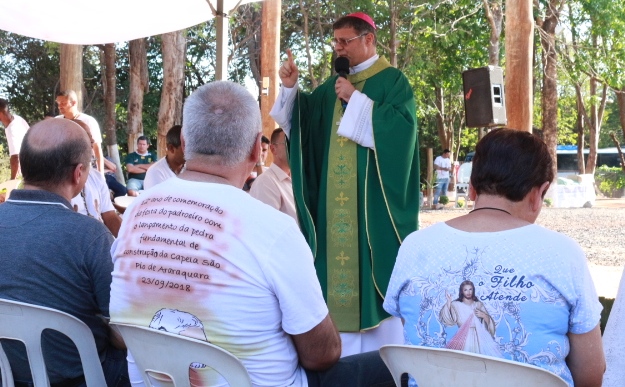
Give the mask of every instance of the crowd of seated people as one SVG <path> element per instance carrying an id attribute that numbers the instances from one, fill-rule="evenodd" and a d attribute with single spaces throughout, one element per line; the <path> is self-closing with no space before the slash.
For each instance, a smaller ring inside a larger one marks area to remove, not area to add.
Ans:
<path id="1" fill-rule="evenodd" d="M 210 342 L 240 358 L 255 386 L 395 386 L 394 381 L 377 348 L 341 358 L 341 337 L 329 309 L 314 266 L 314 255 L 299 227 L 292 189 L 285 131 L 276 128 L 269 139 L 262 135 L 261 114 L 257 101 L 245 88 L 233 82 L 217 81 L 199 87 L 186 99 L 183 109 L 184 126 L 172 126 L 166 137 L 167 155 L 158 161 L 145 136 L 138 137 L 136 150 L 125 159 L 129 178 L 127 186 L 117 180 L 118 165 L 103 157 L 98 122 L 77 110 L 75 92 L 61 92 L 57 98 L 61 116 L 44 119 L 25 132 L 17 158 L 23 177 L 23 189 L 14 190 L 0 208 L 0 241 L 4 257 L 0 262 L 0 297 L 60 309 L 82 320 L 92 331 L 108 387 L 143 386 L 142 372 L 121 339 L 108 326 L 108 321 L 142 326 Z M 534 224 L 541 210 L 545 193 L 554 179 L 553 162 L 544 141 L 530 133 L 511 129 L 493 129 L 477 143 L 468 195 L 475 204 L 472 212 L 412 233 L 402 241 L 382 307 L 404 323 L 398 332 L 405 344 L 469 352 L 538 366 L 561 377 L 570 386 L 600 386 L 606 366 L 599 325 L 601 309 L 582 248 L 572 239 Z M 44 334 L 44 352 L 51 386 L 86 387 L 79 355 L 67 339 L 50 332 Z M 32 386 L 26 353 L 18 343 L 2 340 L 17 386 Z M 193 387 L 217 386 L 223 381 L 207 366 L 194 362 L 189 373 Z M 111 203 L 112 197 L 139 195 L 142 200 L 133 200 L 121 218 Z M 167 375 L 152 373 L 156 387 L 172 385 Z M 0 102 L 0 121 L 11 115 Z M 264 166 L 268 150 L 273 154 L 273 166 Z M 405 377 L 404 384 L 416 385 Z"/>
<path id="2" fill-rule="evenodd" d="M 112 385 L 143 385 L 131 353 L 123 360 L 124 350 L 105 343 L 120 340 L 91 320 L 100 313 L 115 322 L 136 324 L 205 340 L 236 354 L 247 368 L 254 385 L 360 385 L 393 386 L 392 377 L 376 351 L 340 358 L 341 340 L 329 314 L 315 274 L 311 252 L 293 218 L 261 203 L 240 189 L 260 158 L 260 112 L 253 98 L 241 86 L 228 82 L 215 82 L 197 89 L 185 102 L 184 113 L 191 123 L 210 122 L 183 127 L 185 169 L 141 194 L 146 199 L 132 203 L 118 233 L 106 231 L 82 193 L 93 177 L 103 186 L 103 176 L 94 168 L 91 133 L 78 123 L 58 118 L 42 121 L 28 131 L 20 154 L 25 189 L 14 191 L 6 204 L 0 206 L 0 243 L 12 246 L 11 259 L 0 263 L 5 281 L 0 281 L 0 296 L 68 311 L 89 324 L 104 358 L 103 367 Z M 455 349 L 534 364 L 558 375 L 570 385 L 600 385 L 605 366 L 599 324 L 601 308 L 581 249 L 572 239 L 533 224 L 541 210 L 544 195 L 553 177 L 548 147 L 535 135 L 510 129 L 491 130 L 476 146 L 469 194 L 476 207 L 467 214 L 413 233 L 402 244 L 386 295 L 384 309 L 403 320 L 406 344 Z M 77 274 L 65 269 L 54 278 L 64 278 L 61 286 L 50 287 L 48 280 L 21 268 L 33 265 L 61 268 L 82 258 L 93 272 L 86 277 L 95 293 L 73 292 Z M 48 351 L 67 351 L 68 363 L 51 365 L 50 376 L 53 383 L 81 382 L 79 362 L 65 342 L 50 336 Z M 28 384 L 24 354 L 12 344 L 5 345 L 17 381 Z M 217 380 L 209 369 L 194 367 L 192 373 L 195 386 L 208 386 Z M 143 278 L 179 284 L 178 288 L 156 288 Z M 41 162 L 56 156 L 57 172 Z M 272 152 L 284 138 L 282 132 L 276 131 Z M 36 278 L 40 284 L 25 293 L 21 289 Z M 83 199 L 87 217 L 74 214 Z M 29 252 L 21 251 L 19 240 L 28 238 Z M 177 240 L 175 251 L 158 241 Z M 260 230 L 258 224 L 269 221 L 273 227 Z M 152 249 L 157 254 L 146 256 L 141 249 Z M 243 110 L 247 120 L 234 120 Z M 169 227 L 149 228 L 155 224 L 166 223 Z M 50 219 L 42 223 L 35 220 L 44 216 Z M 223 250 L 214 251 L 215 241 Z M 47 141 L 52 132 L 56 142 Z M 260 341 L 264 350 L 254 349 Z M 47 237 L 32 238 L 33 233 Z"/>

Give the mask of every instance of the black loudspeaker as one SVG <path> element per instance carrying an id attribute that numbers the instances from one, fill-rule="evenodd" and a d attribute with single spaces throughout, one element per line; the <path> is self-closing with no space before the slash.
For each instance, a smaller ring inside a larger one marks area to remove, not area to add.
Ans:
<path id="1" fill-rule="evenodd" d="M 504 93 L 504 81 L 502 68 L 493 66 L 465 70 L 462 74 L 463 78 L 464 99 L 466 127 L 480 127 L 503 126 L 507 124 Z"/>

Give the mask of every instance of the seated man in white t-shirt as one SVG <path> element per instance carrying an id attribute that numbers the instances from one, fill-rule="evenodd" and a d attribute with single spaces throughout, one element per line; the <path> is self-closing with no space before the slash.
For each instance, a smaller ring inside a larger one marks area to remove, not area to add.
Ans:
<path id="1" fill-rule="evenodd" d="M 186 162 L 185 170 L 145 192 L 127 208 L 119 237 L 111 249 L 114 266 L 110 309 L 112 322 L 140 325 L 208 341 L 228 351 L 240 359 L 248 371 L 254 386 L 394 386 L 391 375 L 376 351 L 339 359 L 341 352 L 340 336 L 328 312 L 314 268 L 312 254 L 294 219 L 258 201 L 240 189 L 260 157 L 261 117 L 257 101 L 245 88 L 232 82 L 218 81 L 199 87 L 185 102 L 182 141 Z M 194 363 L 191 374 L 192 386 L 211 386 L 215 381 L 215 373 Z M 140 374 L 129 352 L 129 373 L 134 386 L 142 385 Z"/>
<path id="2" fill-rule="evenodd" d="M 117 213 L 112 203 L 109 190 L 103 175 L 95 168 L 90 169 L 86 183 L 81 192 L 71 200 L 71 204 L 75 211 L 103 222 L 112 234 L 117 237 L 121 223 L 121 218 Z M 89 128 L 85 122 L 78 120 L 72 120 L 84 129 L 89 137 L 93 147 L 94 140 L 91 135 Z M 92 164 L 95 164 L 95 159 L 92 154 Z"/>
<path id="3" fill-rule="evenodd" d="M 159 160 L 147 170 L 143 184 L 143 189 L 148 189 L 166 180 L 179 174 L 183 167 L 185 162 L 180 139 L 182 125 L 174 125 L 168 132 L 166 136 L 166 153 L 165 157 Z"/>
<path id="4" fill-rule="evenodd" d="M 0 121 L 4 125 L 10 158 L 11 179 L 15 179 L 19 172 L 19 154 L 22 142 L 27 130 L 29 129 L 28 123 L 21 117 L 11 112 L 10 110 L 8 101 L 0 98 Z"/>

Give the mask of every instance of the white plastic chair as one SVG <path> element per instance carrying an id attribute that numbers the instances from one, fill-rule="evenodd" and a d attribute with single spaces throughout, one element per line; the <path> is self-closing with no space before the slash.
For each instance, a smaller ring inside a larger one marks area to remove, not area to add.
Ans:
<path id="1" fill-rule="evenodd" d="M 102 368 L 92 332 L 82 321 L 69 314 L 50 308 L 14 301 L 0 299 L 0 338 L 19 340 L 25 344 L 26 350 L 35 387 L 49 387 L 49 382 L 41 346 L 41 335 L 44 330 L 51 329 L 62 333 L 72 340 L 78 350 L 82 364 L 85 378 L 88 386 L 105 386 L 106 384 Z M 11 372 L 7 360 L 0 355 L 0 366 L 2 366 L 3 387 L 13 387 L 13 380 L 10 376 L 4 385 L 6 372 L 9 376 Z"/>
<path id="2" fill-rule="evenodd" d="M 622 337 L 625 326 L 625 270 L 621 277 L 617 294 L 604 330 L 602 338 L 607 368 L 603 377 L 603 387 L 621 387 L 625 385 L 625 349 L 622 344 Z"/>
<path id="3" fill-rule="evenodd" d="M 469 209 L 470 201 L 468 196 L 470 177 L 472 169 L 472 162 L 464 162 L 460 167 L 457 172 L 456 193 L 456 205 L 459 198 L 464 198 L 465 204 L 465 208 Z"/>
<path id="4" fill-rule="evenodd" d="M 380 348 L 380 355 L 392 374 L 397 387 L 401 386 L 400 381 L 402 374 L 409 373 L 415 380 L 419 387 L 466 387 L 470 386 L 489 387 L 498 387 L 504 385 L 508 387 L 542 386 L 547 387 L 567 387 L 567 383 L 558 376 L 544 369 L 523 363 L 455 350 L 403 345 L 387 345 Z"/>
<path id="5" fill-rule="evenodd" d="M 240 360 L 230 353 L 205 341 L 199 340 L 146 327 L 132 325 L 111 323 L 111 326 L 121 334 L 142 375 L 145 385 L 149 387 L 153 386 L 147 372 L 152 372 L 164 374 L 171 378 L 176 387 L 190 387 L 189 372 L 190 363 L 203 363 L 217 372 L 233 387 L 252 387 L 251 381 L 248 372 Z"/>
<path id="6" fill-rule="evenodd" d="M 2 386 L 10 387 L 14 387 L 14 382 L 12 374 L 10 365 L 5 353 L 0 344 L 0 370 L 2 373 L 1 377 Z"/>

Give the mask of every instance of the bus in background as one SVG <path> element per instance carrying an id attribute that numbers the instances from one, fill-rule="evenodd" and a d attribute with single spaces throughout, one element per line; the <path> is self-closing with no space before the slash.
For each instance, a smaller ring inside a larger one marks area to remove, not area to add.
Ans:
<path id="1" fill-rule="evenodd" d="M 558 145 L 556 149 L 557 161 L 557 170 L 558 176 L 565 176 L 579 173 L 578 164 L 577 146 L 573 145 Z M 599 167 L 605 165 L 609 167 L 621 167 L 620 158 L 616 147 L 610 148 L 597 149 L 597 159 L 596 166 Z M 586 163 L 588 158 L 589 149 L 584 149 L 584 163 Z"/>

